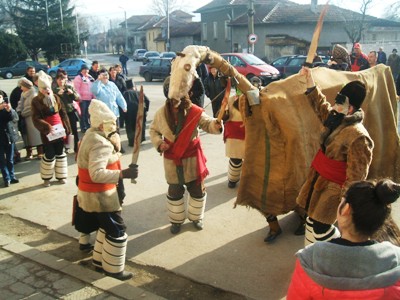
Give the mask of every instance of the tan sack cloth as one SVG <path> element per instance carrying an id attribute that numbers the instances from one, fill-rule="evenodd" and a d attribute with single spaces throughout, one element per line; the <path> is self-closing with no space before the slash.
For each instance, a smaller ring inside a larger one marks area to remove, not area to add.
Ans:
<path id="1" fill-rule="evenodd" d="M 245 118 L 246 138 L 245 156 L 236 204 L 252 207 L 260 211 L 264 215 L 272 214 L 277 215 L 284 214 L 294 209 L 296 205 L 296 198 L 305 179 L 312 161 L 319 147 L 320 134 L 323 128 L 307 100 L 305 93 L 306 89 L 305 78 L 296 74 L 284 80 L 271 83 L 260 92 L 260 105 L 249 107 L 246 100 L 241 97 L 241 111 Z M 375 144 L 368 179 L 388 177 L 395 181 L 400 181 L 400 145 L 397 130 L 397 99 L 394 81 L 389 67 L 381 65 L 359 72 L 347 72 L 337 71 L 322 67 L 313 69 L 313 75 L 316 82 L 332 105 L 336 95 L 344 85 L 351 81 L 359 80 L 366 85 L 367 95 L 362 107 L 365 113 L 364 124 Z"/>

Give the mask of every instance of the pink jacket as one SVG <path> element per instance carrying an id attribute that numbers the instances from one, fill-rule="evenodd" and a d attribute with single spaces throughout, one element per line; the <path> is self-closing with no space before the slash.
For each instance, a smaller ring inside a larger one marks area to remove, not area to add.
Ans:
<path id="1" fill-rule="evenodd" d="M 400 299 L 400 281 L 398 281 L 393 285 L 386 287 L 373 289 L 359 290 L 335 290 L 323 287 L 312 280 L 304 270 L 298 258 L 297 260 L 295 269 L 287 296 L 287 300 L 323 300 L 321 299 L 328 300 L 357 300 L 355 299 L 364 300 L 391 300 Z"/>
<path id="2" fill-rule="evenodd" d="M 93 99 L 94 97 L 91 91 L 92 84 L 91 80 L 93 80 L 93 79 L 89 74 L 88 77 L 83 77 L 81 73 L 79 73 L 74 79 L 73 84 L 74 82 L 74 86 L 80 97 L 80 100 L 88 100 L 86 101 Z"/>

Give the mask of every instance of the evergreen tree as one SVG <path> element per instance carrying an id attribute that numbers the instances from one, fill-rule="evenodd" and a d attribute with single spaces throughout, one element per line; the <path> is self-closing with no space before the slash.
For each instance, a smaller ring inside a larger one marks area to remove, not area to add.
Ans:
<path id="1" fill-rule="evenodd" d="M 0 47 L 1 51 L 0 60 L 0 66 L 11 66 L 18 61 L 27 59 L 27 53 L 26 49 L 24 45 L 19 37 L 14 35 L 0 32 Z"/>
<path id="2" fill-rule="evenodd" d="M 16 28 L 17 33 L 26 46 L 32 59 L 37 60 L 39 52 L 44 51 L 48 62 L 57 57 L 73 55 L 78 47 L 77 43 L 75 18 L 72 14 L 74 9 L 70 4 L 70 0 L 61 0 L 61 5 L 59 0 L 20 0 L 18 6 L 12 10 L 12 14 Z M 62 46 L 66 44 L 70 45 L 67 48 Z M 69 53 L 63 53 L 65 49 L 67 49 Z"/>

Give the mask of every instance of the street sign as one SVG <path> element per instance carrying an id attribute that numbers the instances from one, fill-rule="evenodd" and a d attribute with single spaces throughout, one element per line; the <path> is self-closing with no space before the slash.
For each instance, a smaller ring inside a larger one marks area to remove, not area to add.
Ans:
<path id="1" fill-rule="evenodd" d="M 258 38 L 259 37 L 255 34 L 249 34 L 248 38 L 248 42 L 251 44 L 255 44 L 257 42 Z"/>

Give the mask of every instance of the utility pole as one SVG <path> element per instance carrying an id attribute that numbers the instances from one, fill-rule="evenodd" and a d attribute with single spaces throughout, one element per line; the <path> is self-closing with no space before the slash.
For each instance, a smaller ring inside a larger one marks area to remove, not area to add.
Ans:
<path id="1" fill-rule="evenodd" d="M 166 11 L 167 17 L 167 36 L 166 51 L 169 52 L 170 50 L 170 22 L 169 5 L 169 0 L 166 0 L 167 6 L 166 5 L 167 9 Z"/>
<path id="2" fill-rule="evenodd" d="M 61 24 L 62 30 L 63 28 L 63 16 L 62 5 L 61 0 L 59 0 L 60 10 Z"/>
<path id="3" fill-rule="evenodd" d="M 127 19 L 126 10 L 124 10 L 125 20 L 125 55 L 127 54 L 128 48 L 128 32 Z"/>
<path id="4" fill-rule="evenodd" d="M 49 19 L 48 8 L 48 4 L 47 0 L 45 0 L 46 15 L 47 25 L 48 28 L 49 26 Z"/>
<path id="5" fill-rule="evenodd" d="M 80 39 L 79 28 L 78 15 L 76 12 L 76 25 L 77 35 L 78 43 L 80 46 Z"/>
<path id="6" fill-rule="evenodd" d="M 253 0 L 251 0 L 249 1 L 248 18 L 248 35 L 253 34 L 254 34 L 254 16 L 255 12 L 254 9 L 254 5 Z M 248 53 L 254 53 L 254 43 L 248 43 Z"/>

